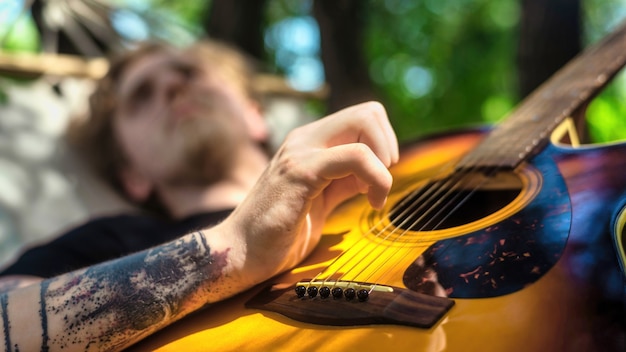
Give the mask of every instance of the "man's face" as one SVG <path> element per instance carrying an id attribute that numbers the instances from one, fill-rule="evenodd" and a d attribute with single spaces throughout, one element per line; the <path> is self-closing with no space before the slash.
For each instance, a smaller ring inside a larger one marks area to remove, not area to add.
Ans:
<path id="1" fill-rule="evenodd" d="M 119 86 L 118 98 L 119 104 L 114 120 L 114 132 L 132 168 L 155 183 L 179 184 L 186 183 L 206 184 L 220 179 L 231 168 L 235 153 L 241 144 L 251 142 L 245 120 L 250 111 L 251 103 L 242 90 L 225 79 L 220 73 L 186 59 L 179 53 L 159 53 L 145 56 L 127 68 Z"/>

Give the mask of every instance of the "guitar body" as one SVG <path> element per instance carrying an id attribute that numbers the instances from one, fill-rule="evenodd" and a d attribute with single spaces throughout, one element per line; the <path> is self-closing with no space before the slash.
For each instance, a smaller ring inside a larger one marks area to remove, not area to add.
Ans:
<path id="1" fill-rule="evenodd" d="M 265 286 L 284 287 L 287 310 L 294 309 L 296 319 L 265 305 L 264 287 L 259 287 L 194 314 L 139 343 L 133 350 L 188 351 L 308 351 L 312 350 L 345 351 L 393 350 L 413 351 L 626 351 L 626 276 L 620 271 L 611 228 L 617 208 L 626 194 L 626 143 L 577 148 L 552 144 L 515 169 L 482 179 L 479 171 L 472 178 L 470 190 L 478 189 L 481 194 L 440 220 L 437 225 L 408 221 L 409 215 L 391 217 L 395 213 L 407 213 L 405 203 L 417 202 L 425 196 L 414 192 L 451 173 L 450 167 L 483 139 L 486 132 L 473 130 L 434 136 L 403 147 L 399 164 L 391 169 L 395 183 L 386 209 L 373 212 L 364 197 L 357 197 L 340 206 L 328 221 L 320 244 L 314 253 L 297 268 L 274 279 Z M 367 263 L 350 278 L 360 282 L 371 282 L 420 294 L 444 296 L 451 303 L 429 328 L 377 321 L 371 323 L 349 318 L 351 306 L 366 312 L 379 292 L 371 291 L 369 300 L 346 303 L 345 299 L 298 297 L 292 288 L 297 282 L 314 277 L 329 267 L 337 267 L 341 273 L 348 273 L 354 257 L 338 260 L 357 248 L 358 264 Z M 306 319 L 306 305 L 314 300 L 345 320 Z M 441 189 L 464 197 L 468 195 L 466 187 L 459 191 L 447 186 Z M 440 210 L 437 200 L 449 198 L 441 194 L 429 196 Z M 401 225 L 407 222 L 420 225 Z"/>

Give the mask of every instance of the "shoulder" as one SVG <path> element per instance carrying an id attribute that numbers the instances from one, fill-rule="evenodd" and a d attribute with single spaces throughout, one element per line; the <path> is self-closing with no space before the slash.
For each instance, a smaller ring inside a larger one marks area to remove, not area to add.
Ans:
<path id="1" fill-rule="evenodd" d="M 80 268 L 96 264 L 156 246 L 180 237 L 190 232 L 215 225 L 226 217 L 231 211 L 223 211 L 198 214 L 179 221 L 173 221 L 143 214 L 127 214 L 99 217 L 88 221 L 68 231 L 64 234 L 45 244 L 30 248 L 23 252 L 14 263 L 1 272 L 0 275 L 16 274 L 49 277 Z"/>
<path id="2" fill-rule="evenodd" d="M 153 242 L 147 234 L 158 228 L 155 224 L 158 220 L 142 215 L 129 214 L 95 218 L 75 227 L 46 243 L 26 248 L 16 260 L 2 271 L 0 275 L 34 275 L 42 277 L 49 277 L 116 258 L 151 246 Z"/>

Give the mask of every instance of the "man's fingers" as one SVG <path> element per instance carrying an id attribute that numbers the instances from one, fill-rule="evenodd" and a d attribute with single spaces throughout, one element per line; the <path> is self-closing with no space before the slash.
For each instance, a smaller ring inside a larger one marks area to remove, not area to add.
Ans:
<path id="1" fill-rule="evenodd" d="M 381 208 L 384 204 L 392 184 L 392 177 L 387 168 L 366 144 L 359 143 L 352 143 L 337 146 L 321 151 L 315 159 L 314 172 L 325 180 L 330 181 L 347 177 L 352 176 L 356 177 L 359 191 L 364 191 L 367 186 L 368 199 L 371 205 L 376 208 Z"/>
<path id="2" fill-rule="evenodd" d="M 377 124 L 378 129 L 382 134 L 386 140 L 386 145 L 389 152 L 390 158 L 390 164 L 385 166 L 388 167 L 398 162 L 399 158 L 399 148 L 396 134 L 388 120 L 386 112 L 382 104 L 378 103 L 372 103 L 375 108 L 382 111 L 377 115 L 375 120 Z"/>
<path id="3" fill-rule="evenodd" d="M 394 131 L 389 122 L 385 109 L 380 103 L 374 102 L 367 102 L 343 110 L 337 113 L 343 117 L 345 126 L 342 127 L 346 130 L 342 134 L 338 134 L 337 138 L 329 139 L 327 147 L 355 142 L 367 144 L 383 163 L 387 167 L 398 162 L 399 154 L 397 139 Z M 329 129 L 334 129 L 335 133 L 340 132 L 339 126 L 333 126 L 333 120 L 327 120 Z"/>
<path id="4" fill-rule="evenodd" d="M 388 119 L 387 114 L 383 105 L 377 102 L 367 102 L 354 107 L 355 111 L 353 115 L 357 129 L 360 132 L 359 141 L 368 145 L 387 167 L 397 162 L 399 158 L 399 150 L 396 135 Z"/>
<path id="5" fill-rule="evenodd" d="M 312 147 L 326 148 L 353 143 L 362 143 L 368 145 L 387 168 L 396 163 L 399 157 L 398 142 L 394 131 L 388 120 L 384 107 L 378 102 L 368 102 L 346 108 L 318 121 L 293 131 L 289 137 L 299 143 L 307 144 Z"/>

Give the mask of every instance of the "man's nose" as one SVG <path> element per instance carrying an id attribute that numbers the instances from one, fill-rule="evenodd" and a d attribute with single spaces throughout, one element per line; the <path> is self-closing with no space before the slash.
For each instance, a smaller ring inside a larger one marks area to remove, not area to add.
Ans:
<path id="1" fill-rule="evenodd" d="M 171 65 L 162 78 L 162 81 L 165 98 L 169 101 L 173 100 L 175 98 L 187 89 L 189 82 L 192 77 L 193 68 L 188 65 L 181 64 Z"/>
<path id="2" fill-rule="evenodd" d="M 187 78 L 178 73 L 171 72 L 166 75 L 162 80 L 162 86 L 164 98 L 168 101 L 172 101 L 174 99 L 184 91 L 186 86 L 188 82 Z"/>

